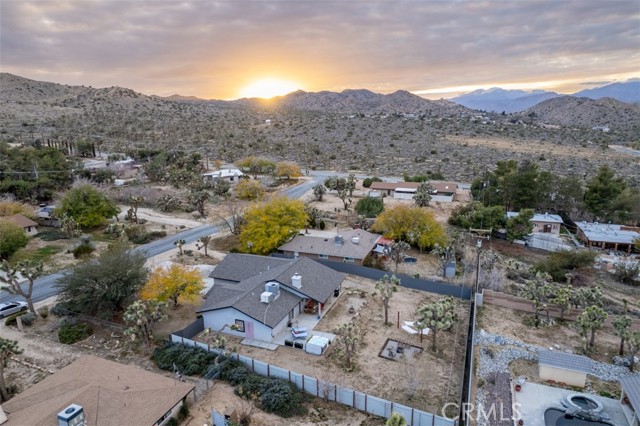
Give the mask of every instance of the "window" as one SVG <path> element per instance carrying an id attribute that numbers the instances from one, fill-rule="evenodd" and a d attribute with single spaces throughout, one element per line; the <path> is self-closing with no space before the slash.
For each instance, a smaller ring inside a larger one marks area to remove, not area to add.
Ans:
<path id="1" fill-rule="evenodd" d="M 344 257 L 343 260 L 343 262 L 348 263 L 354 263 L 354 258 L 350 257 Z"/>
<path id="2" fill-rule="evenodd" d="M 320 254 L 317 256 L 321 259 L 323 259 L 328 260 L 329 256 L 324 254 Z"/>
<path id="3" fill-rule="evenodd" d="M 162 416 L 156 423 L 158 425 L 162 423 L 165 420 L 171 416 L 172 412 L 172 410 L 170 410 Z"/>
<path id="4" fill-rule="evenodd" d="M 243 320 L 236 319 L 235 321 L 235 325 L 236 331 L 243 332 L 244 334 L 245 330 L 245 324 Z"/>

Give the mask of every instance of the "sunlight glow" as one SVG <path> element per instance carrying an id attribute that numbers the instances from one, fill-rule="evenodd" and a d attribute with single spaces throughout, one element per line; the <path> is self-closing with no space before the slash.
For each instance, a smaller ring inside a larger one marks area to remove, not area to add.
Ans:
<path id="1" fill-rule="evenodd" d="M 284 95 L 297 90 L 301 89 L 300 85 L 292 81 L 273 78 L 266 78 L 254 81 L 240 91 L 239 94 L 241 98 L 269 98 Z"/>

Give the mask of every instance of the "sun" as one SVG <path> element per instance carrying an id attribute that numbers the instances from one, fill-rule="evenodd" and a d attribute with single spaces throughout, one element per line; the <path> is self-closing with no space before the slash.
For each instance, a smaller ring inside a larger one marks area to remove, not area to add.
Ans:
<path id="1" fill-rule="evenodd" d="M 301 88 L 299 84 L 288 80 L 273 78 L 265 78 L 263 79 L 255 80 L 245 87 L 239 92 L 241 98 L 269 98 L 284 95 L 297 90 Z"/>

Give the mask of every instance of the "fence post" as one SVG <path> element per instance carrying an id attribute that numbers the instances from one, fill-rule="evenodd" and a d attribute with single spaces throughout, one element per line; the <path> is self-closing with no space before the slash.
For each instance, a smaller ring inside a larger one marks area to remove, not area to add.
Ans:
<path id="1" fill-rule="evenodd" d="M 254 360 L 252 357 L 251 361 L 252 371 L 255 372 L 255 369 Z"/>
<path id="2" fill-rule="evenodd" d="M 393 412 L 393 404 L 395 403 L 391 402 L 391 407 L 390 411 L 389 416 L 391 416 Z"/>
<path id="3" fill-rule="evenodd" d="M 305 389 L 305 377 L 306 376 L 302 375 L 302 390 L 304 393 Z"/>
<path id="4" fill-rule="evenodd" d="M 435 415 L 432 414 L 432 426 L 435 426 Z"/>
<path id="5" fill-rule="evenodd" d="M 365 407 L 364 411 L 367 413 L 368 413 L 367 408 L 367 400 L 368 394 L 365 394 L 365 405 L 364 409 Z"/>
<path id="6" fill-rule="evenodd" d="M 320 395 L 319 396 L 320 390 L 319 380 L 316 376 L 316 396 L 319 397 Z"/>
<path id="7" fill-rule="evenodd" d="M 287 370 L 288 372 L 288 381 L 291 382 L 291 370 Z"/>
<path id="8" fill-rule="evenodd" d="M 356 391 L 352 390 L 352 407 L 356 408 L 356 399 L 355 392 Z"/>
<path id="9" fill-rule="evenodd" d="M 337 399 L 337 385 L 334 385 L 334 401 L 338 402 Z"/>
<path id="10" fill-rule="evenodd" d="M 267 377 L 270 377 L 270 364 L 267 364 Z"/>
<path id="11" fill-rule="evenodd" d="M 181 342 L 184 346 L 184 337 L 181 336 Z"/>
<path id="12" fill-rule="evenodd" d="M 413 426 L 414 422 L 414 408 L 411 408 L 411 426 Z"/>

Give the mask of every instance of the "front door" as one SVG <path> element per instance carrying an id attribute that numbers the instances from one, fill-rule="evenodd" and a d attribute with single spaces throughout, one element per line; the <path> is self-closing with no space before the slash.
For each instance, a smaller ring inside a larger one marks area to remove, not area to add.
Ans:
<path id="1" fill-rule="evenodd" d="M 544 227 L 544 232 L 546 233 L 550 233 L 552 228 L 551 225 L 545 224 Z"/>
<path id="2" fill-rule="evenodd" d="M 246 338 L 249 339 L 254 339 L 254 323 L 251 321 L 247 321 L 245 326 L 245 330 Z"/>

